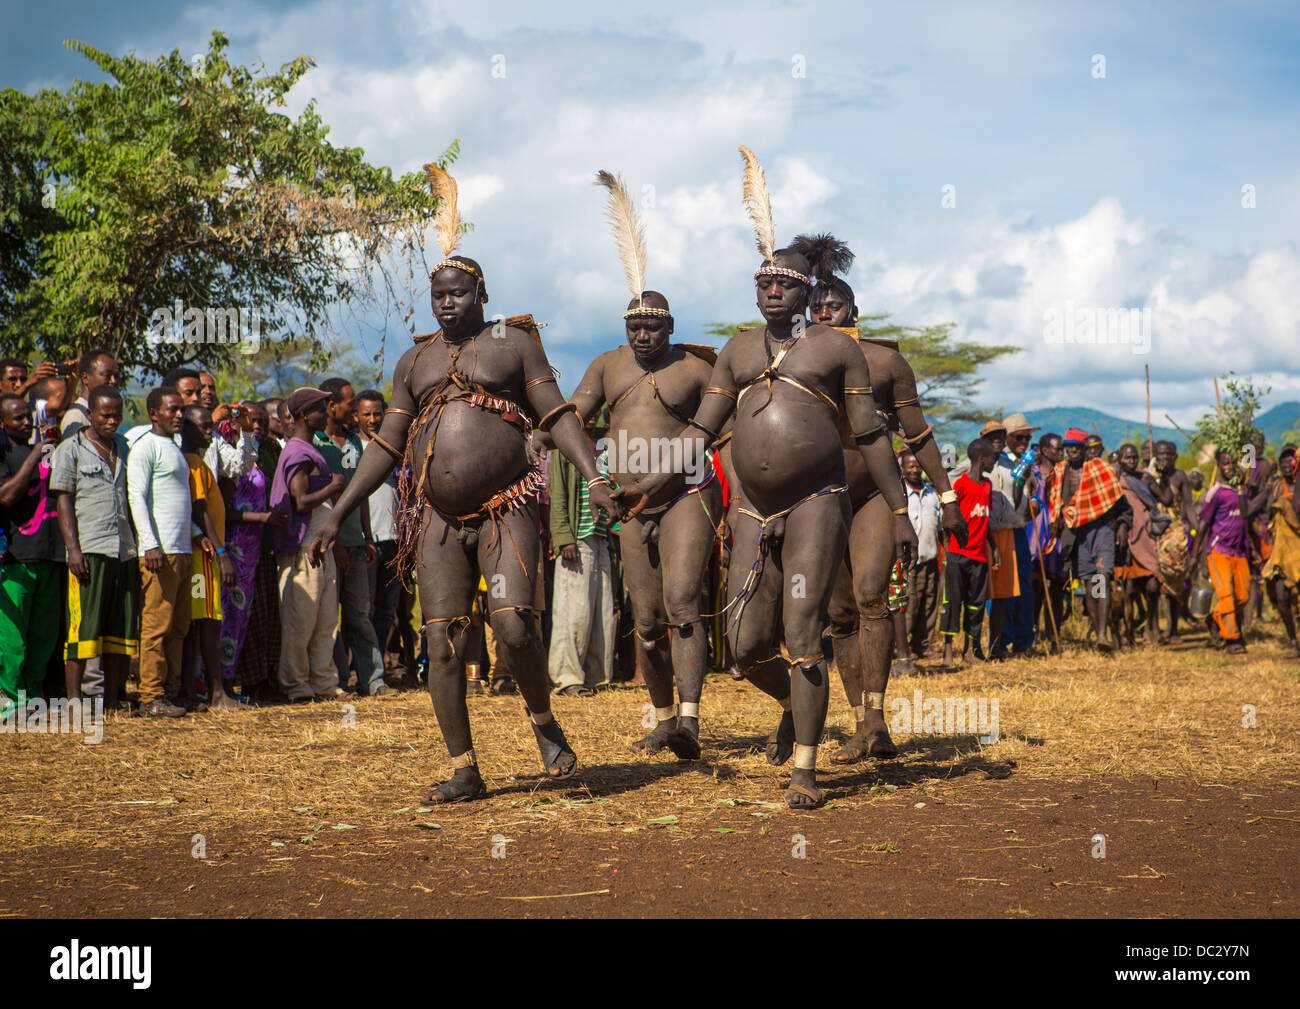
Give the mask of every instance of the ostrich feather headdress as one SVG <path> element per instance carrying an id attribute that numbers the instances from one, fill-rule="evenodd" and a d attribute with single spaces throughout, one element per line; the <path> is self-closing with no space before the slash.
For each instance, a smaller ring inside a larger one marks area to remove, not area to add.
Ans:
<path id="1" fill-rule="evenodd" d="M 755 155 L 748 147 L 741 145 L 738 150 L 744 160 L 742 199 L 753 226 L 758 250 L 764 259 L 764 265 L 753 274 L 756 280 L 763 276 L 787 276 L 798 280 L 806 285 L 812 286 L 815 282 L 813 278 L 792 269 L 774 265 L 775 245 L 775 234 L 769 193 L 763 169 Z"/>
<path id="2" fill-rule="evenodd" d="M 451 256 L 459 244 L 464 229 L 463 222 L 458 206 L 458 188 L 455 178 L 435 162 L 423 165 L 426 180 L 434 197 L 440 201 L 434 220 L 434 225 L 444 258 L 432 268 L 431 275 L 446 267 L 456 268 L 468 273 L 481 282 L 482 278 L 472 265 Z"/>
<path id="3" fill-rule="evenodd" d="M 611 228 L 629 289 L 639 303 L 622 314 L 624 319 L 634 316 L 652 316 L 667 317 L 672 314 L 666 309 L 645 306 L 644 302 L 646 255 L 644 229 L 622 177 L 601 169 L 596 175 L 595 184 L 604 188 L 608 194 L 605 216 Z"/>

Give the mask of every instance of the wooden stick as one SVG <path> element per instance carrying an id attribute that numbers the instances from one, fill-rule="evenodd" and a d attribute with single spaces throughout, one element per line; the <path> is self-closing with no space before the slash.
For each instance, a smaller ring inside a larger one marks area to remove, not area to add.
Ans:
<path id="1" fill-rule="evenodd" d="M 1058 631 L 1054 615 L 1050 584 L 1045 572 L 1045 563 L 1043 557 L 1043 547 L 1040 546 L 1038 557 L 1044 588 L 1044 604 L 1048 614 L 1049 622 L 1051 626 L 1057 654 L 1061 654 L 1061 649 Z M 1049 530 L 1049 543 L 1050 541 L 1050 528 Z"/>
<path id="2" fill-rule="evenodd" d="M 1164 416 L 1182 435 L 1190 441 L 1194 438 L 1189 434 L 1166 413 Z"/>
<path id="3" fill-rule="evenodd" d="M 1216 376 L 1213 381 L 1216 399 L 1216 410 L 1219 416 L 1222 417 L 1222 410 L 1219 386 Z"/>
<path id="4" fill-rule="evenodd" d="M 1149 447 L 1152 459 L 1154 459 L 1154 440 L 1151 421 L 1151 406 L 1149 365 L 1145 365 L 1146 397 L 1146 422 L 1148 430 Z"/>

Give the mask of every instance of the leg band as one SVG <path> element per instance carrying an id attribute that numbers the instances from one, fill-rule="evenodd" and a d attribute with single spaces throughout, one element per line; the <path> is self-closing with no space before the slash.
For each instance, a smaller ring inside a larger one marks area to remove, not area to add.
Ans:
<path id="1" fill-rule="evenodd" d="M 549 710 L 541 713 L 529 712 L 530 719 L 535 726 L 542 726 L 552 721 L 554 717 Z"/>
<path id="2" fill-rule="evenodd" d="M 476 766 L 476 757 L 473 748 L 451 759 L 453 768 L 460 769 Z"/>
<path id="3" fill-rule="evenodd" d="M 698 702 L 680 702 L 678 707 L 679 716 L 698 719 L 699 715 L 699 706 Z"/>
<path id="4" fill-rule="evenodd" d="M 796 743 L 794 747 L 794 767 L 798 769 L 814 770 L 816 765 L 816 758 L 818 749 L 817 745 L 809 746 Z"/>
<path id="5" fill-rule="evenodd" d="M 670 706 L 659 708 L 661 707 L 655 707 L 655 714 L 658 721 L 666 721 L 675 718 L 678 712 L 676 705 L 668 705 Z"/>
<path id="6" fill-rule="evenodd" d="M 852 708 L 856 721 L 861 722 L 865 720 L 865 715 L 866 709 L 865 705 L 857 705 Z"/>
<path id="7" fill-rule="evenodd" d="M 874 710 L 883 710 L 884 692 L 865 693 L 865 707 Z"/>

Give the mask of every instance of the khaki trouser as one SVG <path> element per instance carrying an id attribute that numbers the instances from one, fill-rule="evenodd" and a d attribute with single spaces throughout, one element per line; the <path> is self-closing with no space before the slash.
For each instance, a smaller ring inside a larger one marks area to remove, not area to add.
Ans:
<path id="1" fill-rule="evenodd" d="M 577 541 L 579 560 L 577 566 L 570 566 L 561 559 L 556 560 L 552 612 L 552 635 L 548 658 L 549 676 L 556 690 L 573 685 L 595 686 L 608 683 L 612 680 L 615 638 L 611 558 L 608 543 L 604 538 L 592 536 Z"/>
<path id="2" fill-rule="evenodd" d="M 310 543 L 312 534 L 310 529 L 298 554 L 277 556 L 280 601 L 281 643 L 278 677 L 281 688 L 292 699 L 332 693 L 338 686 L 339 677 L 334 662 L 334 644 L 339 622 L 337 569 L 332 553 L 327 553 L 320 567 L 310 567 L 307 547 Z"/>
<path id="3" fill-rule="evenodd" d="M 148 571 L 143 555 L 139 559 L 142 582 L 142 595 L 139 674 L 141 704 L 147 704 L 167 693 L 177 697 L 181 690 L 182 656 L 184 642 L 191 623 L 191 590 L 192 558 L 190 554 L 164 555 L 163 564 L 157 571 Z"/>

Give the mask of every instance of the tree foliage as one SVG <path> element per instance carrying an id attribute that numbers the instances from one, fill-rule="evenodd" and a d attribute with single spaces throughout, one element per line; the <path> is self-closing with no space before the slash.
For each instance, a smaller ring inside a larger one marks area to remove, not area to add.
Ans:
<path id="1" fill-rule="evenodd" d="M 78 41 L 65 43 L 100 68 L 109 79 L 99 83 L 79 80 L 68 91 L 0 92 L 0 139 L 8 163 L 0 174 L 0 339 L 25 355 L 67 359 L 94 343 L 106 346 L 127 366 L 160 373 L 188 361 L 228 370 L 264 343 L 286 340 L 325 363 L 331 312 L 342 304 L 396 307 L 407 326 L 415 312 L 408 299 L 417 268 L 424 272 L 423 235 L 436 205 L 418 172 L 395 179 L 390 169 L 368 164 L 361 149 L 334 147 L 312 102 L 296 120 L 275 110 L 315 62 L 303 55 L 274 72 L 234 65 L 226 58 L 226 36 L 214 31 L 207 53 L 188 62 L 176 51 L 152 61 L 111 55 Z M 261 326 L 259 341 L 212 342 L 213 319 L 241 311 Z M 197 342 L 171 342 L 197 333 L 159 322 L 178 306 L 198 320 Z M 439 157 L 445 165 L 456 157 L 458 141 Z"/>
<path id="2" fill-rule="evenodd" d="M 1265 451 L 1265 434 L 1253 424 L 1262 399 L 1270 392 L 1270 386 L 1256 386 L 1252 378 L 1232 379 L 1233 371 L 1222 377 L 1227 395 L 1216 410 L 1203 416 L 1197 423 L 1197 441 L 1203 445 L 1213 445 L 1216 452 L 1227 451 L 1238 457 L 1242 455 L 1247 445 L 1253 446 L 1255 458 L 1262 458 Z"/>

